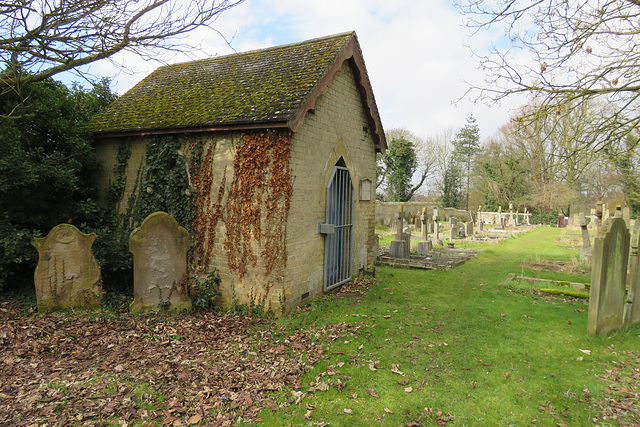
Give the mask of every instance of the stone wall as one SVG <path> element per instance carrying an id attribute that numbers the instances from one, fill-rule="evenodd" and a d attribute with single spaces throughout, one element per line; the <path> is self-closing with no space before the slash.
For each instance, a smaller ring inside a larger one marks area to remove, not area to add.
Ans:
<path id="1" fill-rule="evenodd" d="M 317 233 L 317 223 L 325 218 L 326 188 L 335 165 L 342 158 L 350 172 L 354 189 L 354 211 L 352 271 L 354 277 L 360 270 L 372 268 L 377 253 L 377 240 L 375 234 L 375 193 L 370 201 L 361 201 L 359 191 L 361 179 L 375 182 L 376 164 L 374 145 L 351 67 L 346 61 L 324 94 L 318 98 L 313 112 L 307 113 L 303 124 L 291 139 L 289 164 L 293 189 L 286 231 L 287 264 L 284 273 L 265 275 L 265 260 L 259 255 L 255 266 L 249 265 L 245 274 L 241 276 L 229 266 L 228 251 L 224 241 L 228 231 L 224 218 L 220 218 L 213 232 L 201 237 L 211 245 L 205 260 L 199 260 L 198 265 L 218 268 L 221 278 L 222 305 L 229 306 L 234 300 L 239 303 L 262 302 L 277 314 L 315 297 L 323 292 L 324 258 L 324 236 Z M 240 133 L 210 133 L 200 136 L 206 154 L 211 147 L 212 157 L 209 200 L 213 203 L 219 202 L 223 208 L 229 204 L 229 187 L 234 177 L 234 159 L 239 145 L 244 142 Z M 98 177 L 102 191 L 102 201 L 110 183 L 115 179 L 113 169 L 122 138 L 99 139 L 96 143 L 96 152 L 103 163 L 103 168 Z M 125 193 L 119 210 L 124 212 L 144 159 L 144 137 L 132 137 L 132 154 L 126 170 L 127 180 Z M 250 246 L 254 253 L 260 254 L 265 244 L 254 239 Z M 189 151 L 186 146 L 183 151 L 188 157 Z"/>
<path id="2" fill-rule="evenodd" d="M 361 179 L 375 182 L 376 162 L 373 141 L 367 130 L 368 124 L 350 65 L 346 61 L 326 92 L 318 98 L 314 114 L 307 114 L 304 124 L 298 133 L 294 134 L 292 144 L 291 167 L 293 172 L 294 191 L 288 227 L 289 273 L 286 279 L 288 302 L 293 305 L 301 302 L 305 293 L 310 298 L 322 293 L 324 268 L 324 236 L 317 233 L 317 221 L 325 219 L 326 189 L 336 163 L 342 158 L 350 172 L 354 189 L 354 210 L 352 274 L 356 275 L 360 270 L 373 268 L 377 250 L 377 242 L 375 232 L 375 193 L 368 202 L 360 200 L 359 186 Z"/>

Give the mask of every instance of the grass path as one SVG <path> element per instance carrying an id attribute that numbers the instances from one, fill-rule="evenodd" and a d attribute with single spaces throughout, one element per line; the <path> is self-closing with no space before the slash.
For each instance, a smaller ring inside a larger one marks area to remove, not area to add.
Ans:
<path id="1" fill-rule="evenodd" d="M 316 365 L 306 376 L 301 387 L 279 398 L 282 407 L 279 411 L 263 410 L 260 414 L 267 425 L 502 425 L 592 425 L 594 417 L 608 423 L 640 422 L 640 417 L 629 410 L 623 418 L 602 420 L 603 408 L 599 405 L 608 389 L 608 383 L 601 378 L 626 367 L 614 365 L 636 357 L 640 346 L 640 329 L 633 327 L 605 337 L 587 337 L 587 306 L 585 301 L 542 295 L 526 285 L 506 282 L 508 272 L 564 280 L 588 282 L 588 276 L 523 270 L 522 263 L 542 258 L 568 261 L 578 253 L 560 246 L 561 229 L 539 228 L 489 247 L 476 258 L 451 271 L 411 271 L 378 267 L 376 283 L 366 295 L 330 295 L 319 300 L 294 315 L 279 321 L 291 330 L 321 328 L 326 325 L 344 322 L 350 326 L 345 333 L 326 344 L 328 357 Z"/>

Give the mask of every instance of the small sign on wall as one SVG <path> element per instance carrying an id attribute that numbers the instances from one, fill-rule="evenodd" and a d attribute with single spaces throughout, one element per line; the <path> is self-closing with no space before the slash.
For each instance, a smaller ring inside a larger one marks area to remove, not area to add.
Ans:
<path id="1" fill-rule="evenodd" d="M 370 201 L 374 198 L 372 196 L 373 190 L 373 188 L 372 181 L 368 179 L 363 179 L 365 180 L 360 180 L 359 191 L 359 200 L 364 201 Z"/>

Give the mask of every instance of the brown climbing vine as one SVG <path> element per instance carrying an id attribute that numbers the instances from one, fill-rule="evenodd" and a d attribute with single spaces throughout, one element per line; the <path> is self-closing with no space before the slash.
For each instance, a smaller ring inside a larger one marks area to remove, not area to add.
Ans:
<path id="1" fill-rule="evenodd" d="M 211 191 L 213 184 L 213 166 L 216 143 L 211 143 L 205 153 L 201 140 L 192 139 L 189 142 L 191 154 L 190 169 L 194 172 L 191 178 L 193 187 L 196 193 L 194 202 L 195 206 L 195 213 L 192 225 L 192 235 L 196 242 L 194 250 L 194 259 L 197 267 L 205 268 L 213 250 L 217 225 L 222 216 L 222 199 L 225 193 L 226 179 L 226 167 L 223 173 L 223 177 L 218 192 L 216 203 L 211 203 Z"/>
<path id="2" fill-rule="evenodd" d="M 282 131 L 268 130 L 244 134 L 234 159 L 234 177 L 230 187 L 224 214 L 226 229 L 225 247 L 228 251 L 228 262 L 230 269 L 242 277 L 246 274 L 249 266 L 255 267 L 259 257 L 253 246 L 256 241 L 260 248 L 259 254 L 265 267 L 265 276 L 274 273 L 282 275 L 287 263 L 286 236 L 286 225 L 290 208 L 292 188 L 289 164 L 291 131 Z"/>

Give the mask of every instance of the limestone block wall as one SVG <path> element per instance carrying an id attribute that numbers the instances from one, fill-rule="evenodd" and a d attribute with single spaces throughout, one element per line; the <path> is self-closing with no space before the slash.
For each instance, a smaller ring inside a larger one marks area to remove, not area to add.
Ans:
<path id="1" fill-rule="evenodd" d="M 354 216 L 352 258 L 352 272 L 355 277 L 361 269 L 372 269 L 377 250 L 377 242 L 375 234 L 375 201 L 360 201 L 359 184 L 362 179 L 375 182 L 376 164 L 374 145 L 351 67 L 347 61 L 336 75 L 332 83 L 318 99 L 313 112 L 307 113 L 303 125 L 291 138 L 289 164 L 293 189 L 290 209 L 286 226 L 286 244 L 287 264 L 283 272 L 266 275 L 265 260 L 260 254 L 265 242 L 254 238 L 249 244 L 253 252 L 258 255 L 255 267 L 248 264 L 246 273 L 242 277 L 229 266 L 229 250 L 224 241 L 227 237 L 230 211 L 225 208 L 234 201 L 229 200 L 229 189 L 234 177 L 234 160 L 243 138 L 242 133 L 209 133 L 196 136 L 203 145 L 203 153 L 210 153 L 208 199 L 207 208 L 199 213 L 210 221 L 211 227 L 202 235 L 192 239 L 192 244 L 207 246 L 195 263 L 198 268 L 197 274 L 202 274 L 206 267 L 216 267 L 220 272 L 221 280 L 222 304 L 228 306 L 234 301 L 241 303 L 264 303 L 265 309 L 271 309 L 278 314 L 315 297 L 323 292 L 324 261 L 324 236 L 317 233 L 317 221 L 325 219 L 326 189 L 334 167 L 341 158 L 349 169 L 354 187 Z M 115 178 L 113 171 L 119 147 L 127 140 L 120 138 L 99 139 L 94 146 L 104 166 L 98 177 L 104 200 L 110 184 Z M 134 187 L 141 169 L 144 164 L 145 140 L 141 137 L 131 137 L 132 153 L 126 169 L 127 182 L 120 208 L 121 213 L 126 211 L 126 204 L 132 192 L 146 190 Z M 183 155 L 190 156 L 186 138 Z M 192 178 L 199 171 L 188 171 Z M 218 215 L 219 221 L 211 220 Z M 267 213 L 262 211 L 262 220 Z"/>
<path id="2" fill-rule="evenodd" d="M 375 234 L 375 202 L 360 200 L 359 185 L 361 180 L 375 181 L 376 165 L 374 143 L 368 131 L 368 125 L 354 77 L 349 63 L 345 62 L 326 92 L 318 98 L 314 114 L 307 114 L 302 128 L 293 136 L 291 158 L 294 190 L 288 227 L 289 270 L 285 280 L 288 305 L 296 305 L 323 293 L 324 255 L 324 236 L 317 233 L 317 221 L 325 221 L 326 189 L 335 166 L 341 158 L 349 170 L 354 188 L 354 211 L 352 273 L 354 277 L 361 269 L 372 269 L 377 249 L 377 242 Z"/>

